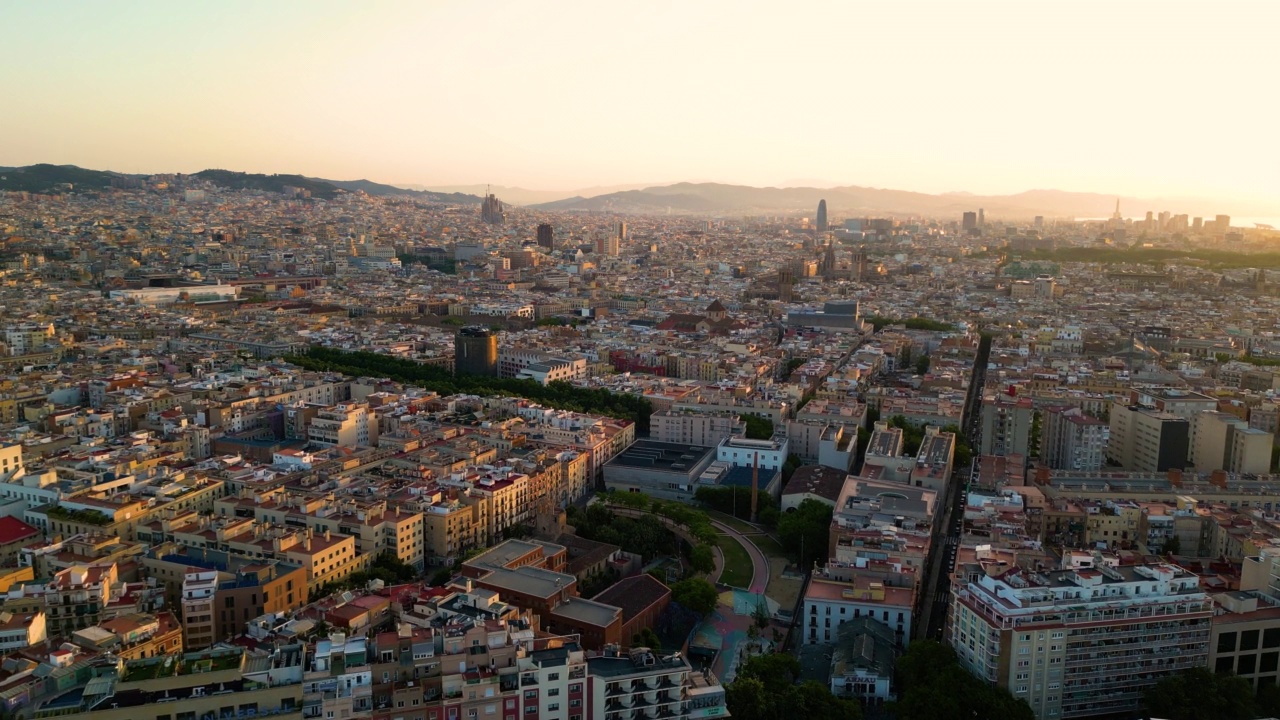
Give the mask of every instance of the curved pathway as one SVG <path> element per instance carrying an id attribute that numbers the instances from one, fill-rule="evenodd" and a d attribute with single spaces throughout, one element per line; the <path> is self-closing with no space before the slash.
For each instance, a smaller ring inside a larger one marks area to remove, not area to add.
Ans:
<path id="1" fill-rule="evenodd" d="M 752 561 L 753 570 L 751 582 L 747 590 L 754 594 L 763 594 L 768 584 L 770 573 L 768 562 L 763 553 L 749 538 L 733 528 L 715 519 L 709 520 L 717 531 L 734 539 L 746 550 Z"/>

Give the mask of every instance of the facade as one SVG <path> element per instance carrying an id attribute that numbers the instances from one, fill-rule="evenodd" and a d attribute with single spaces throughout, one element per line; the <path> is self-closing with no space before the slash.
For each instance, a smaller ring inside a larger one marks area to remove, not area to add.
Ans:
<path id="1" fill-rule="evenodd" d="M 498 346 L 496 333 L 485 327 L 474 326 L 461 328 L 455 338 L 454 365 L 456 374 L 466 374 L 486 376 L 498 376 Z"/>
<path id="2" fill-rule="evenodd" d="M 365 403 L 342 403 L 319 411 L 308 427 L 308 441 L 321 446 L 354 447 L 368 447 L 376 445 L 378 434 L 378 418 Z"/>
<path id="3" fill-rule="evenodd" d="M 605 463 L 603 469 L 604 482 L 608 489 L 642 493 L 661 499 L 688 501 L 693 499 L 700 476 L 716 459 L 716 448 L 672 443 L 665 443 L 641 439 Z"/>
<path id="4" fill-rule="evenodd" d="M 981 455 L 1028 455 L 1030 436 L 1035 411 L 1030 398 L 1012 398 L 1001 396 L 984 398 L 981 410 L 982 416 Z"/>
<path id="5" fill-rule="evenodd" d="M 1197 471 L 1225 470 L 1232 473 L 1266 474 L 1270 471 L 1271 453 L 1274 437 L 1271 433 L 1251 427 L 1245 420 L 1234 415 L 1215 411 L 1197 413 L 1191 420 L 1191 463 Z"/>
<path id="6" fill-rule="evenodd" d="M 1085 414 L 1079 408 L 1071 407 L 1048 408 L 1043 415 L 1043 439 L 1041 445 L 1041 458 L 1049 468 L 1080 471 L 1098 471 L 1105 465 L 1105 453 L 1111 430 L 1107 423 Z"/>
<path id="7" fill-rule="evenodd" d="M 706 447 L 717 446 L 723 439 L 736 435 L 742 435 L 745 431 L 745 427 L 737 414 L 729 412 L 699 412 L 695 410 L 685 409 L 656 412 L 650 416 L 650 437 L 658 442 L 677 443 Z"/>
<path id="8" fill-rule="evenodd" d="M 905 646 L 910 641 L 916 595 L 912 587 L 903 587 L 887 584 L 884 578 L 852 572 L 830 574 L 830 566 L 827 573 L 815 573 L 805 591 L 802 607 L 803 644 L 831 643 L 837 640 L 841 626 L 844 622 L 861 618 L 870 618 L 881 622 L 893 632 L 897 644 Z"/>
<path id="9" fill-rule="evenodd" d="M 538 246 L 549 250 L 554 250 L 554 229 L 549 223 L 542 223 L 537 226 L 536 233 L 537 242 Z"/>
<path id="10" fill-rule="evenodd" d="M 1171 469 L 1181 469 L 1186 465 L 1190 423 L 1185 417 L 1145 407 L 1127 405 L 1121 402 L 1113 402 L 1111 409 L 1107 455 L 1110 461 L 1128 470 L 1151 472 L 1164 472 Z"/>
<path id="11" fill-rule="evenodd" d="M 740 467 L 753 467 L 757 465 L 761 470 L 781 470 L 788 456 L 788 442 L 785 438 L 781 439 L 760 440 L 741 437 L 727 437 L 721 441 L 717 447 L 717 461 Z"/>
<path id="12" fill-rule="evenodd" d="M 1138 712 L 1143 692 L 1166 676 L 1207 663 L 1213 602 L 1199 587 L 1199 578 L 1169 564 L 1116 566 L 1109 559 L 1076 554 L 1068 567 L 1037 573 L 1002 564 L 973 563 L 959 570 L 965 579 L 952 596 L 947 634 L 963 665 L 979 679 L 1004 688 L 1029 703 L 1038 718 L 1077 718 Z"/>
<path id="13" fill-rule="evenodd" d="M 557 381 L 567 381 L 587 377 L 587 363 L 585 358 L 569 358 L 537 350 L 505 347 L 498 352 L 498 376 L 506 378 L 533 379 L 544 385 Z"/>

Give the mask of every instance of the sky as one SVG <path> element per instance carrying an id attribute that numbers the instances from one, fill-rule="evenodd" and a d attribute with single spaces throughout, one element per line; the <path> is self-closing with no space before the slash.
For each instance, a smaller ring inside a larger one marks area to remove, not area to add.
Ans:
<path id="1" fill-rule="evenodd" d="M 52 162 L 128 172 L 193 172 L 209 167 L 427 185 L 483 183 L 555 190 L 666 179 L 773 185 L 796 179 L 933 192 L 1014 193 L 1038 187 L 1152 197 L 1202 197 L 1263 204 L 1280 215 L 1275 39 L 1280 31 L 1280 2 L 1039 2 L 680 1 L 286 2 L 74 2 L 0 3 L 6 62 L 0 65 L 0 166 Z"/>

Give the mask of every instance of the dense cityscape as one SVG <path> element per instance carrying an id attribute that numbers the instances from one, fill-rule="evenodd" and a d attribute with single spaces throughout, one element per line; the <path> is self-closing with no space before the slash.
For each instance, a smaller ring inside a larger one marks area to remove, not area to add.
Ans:
<path id="1" fill-rule="evenodd" d="M 156 717 L 536 718 L 772 717 L 769 703 L 800 703 L 823 717 L 937 717 L 946 671 L 972 685 L 964 701 L 1005 718 L 1134 717 L 1157 690 L 1196 671 L 1223 674 L 1274 704 L 1280 637 L 1280 479 L 1276 471 L 1279 281 L 1267 273 L 1276 232 L 1160 212 L 1098 221 L 988 219 L 981 208 L 954 218 L 845 217 L 821 204 L 813 215 L 730 218 L 624 215 L 511 207 L 493 195 L 447 203 L 406 194 L 232 187 L 203 176 L 112 176 L 105 186 L 0 192 L 4 310 L 0 533 L 4 597 L 0 701 L 10 717 L 139 717 L 139 706 L 170 702 Z M 909 681 L 911 662 L 934 670 Z"/>
<path id="2" fill-rule="evenodd" d="M 794 2 L 526 0 L 0 2 L 7 63 L 1 63 L 0 164 L 0 720 L 1280 720 L 1280 161 L 1269 78 L 1280 4 L 1255 0 L 1220 3 L 816 0 Z"/>

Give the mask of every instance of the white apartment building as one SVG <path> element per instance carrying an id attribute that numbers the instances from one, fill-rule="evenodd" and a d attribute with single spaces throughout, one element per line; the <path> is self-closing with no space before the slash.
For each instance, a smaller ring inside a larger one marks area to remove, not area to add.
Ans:
<path id="1" fill-rule="evenodd" d="M 1196 576 L 1166 564 L 1119 566 L 1111 558 L 1077 553 L 1068 555 L 1063 568 L 1036 573 L 983 558 L 960 569 L 964 581 L 955 585 L 946 635 L 966 669 L 982 680 L 1008 689 L 1013 695 L 1028 702 L 1040 720 L 1138 713 L 1143 692 L 1166 676 L 1207 663 L 1213 605 Z"/>
<path id="2" fill-rule="evenodd" d="M 357 447 L 367 447 L 375 444 L 378 436 L 378 425 L 377 416 L 364 403 L 342 403 L 333 407 L 319 411 L 308 428 L 308 440 L 313 443 L 324 446 Z"/>

